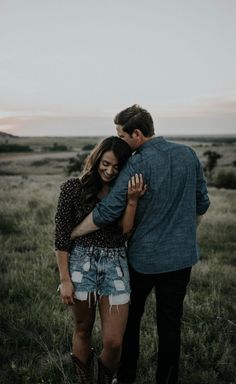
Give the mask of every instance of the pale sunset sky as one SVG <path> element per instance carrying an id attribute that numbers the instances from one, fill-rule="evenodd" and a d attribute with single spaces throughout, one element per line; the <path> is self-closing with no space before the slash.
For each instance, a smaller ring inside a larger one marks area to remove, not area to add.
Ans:
<path id="1" fill-rule="evenodd" d="M 227 134 L 236 134 L 236 0 L 0 0 L 0 131 L 22 136 L 56 136 L 109 135 L 115 133 L 113 118 L 116 113 L 128 106 L 137 103 L 150 111 L 154 119 L 157 133 L 164 135 Z"/>

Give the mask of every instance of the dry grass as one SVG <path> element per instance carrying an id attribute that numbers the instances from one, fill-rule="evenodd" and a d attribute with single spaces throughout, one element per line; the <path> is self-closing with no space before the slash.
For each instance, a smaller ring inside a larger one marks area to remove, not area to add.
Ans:
<path id="1" fill-rule="evenodd" d="M 2 363 L 0 370 L 1 383 L 6 384 L 29 383 L 55 383 L 74 384 L 76 380 L 69 358 L 72 327 L 71 316 L 67 308 L 61 305 L 57 292 L 58 276 L 53 249 L 53 220 L 59 187 L 65 176 L 61 174 L 41 175 L 32 175 L 32 168 L 28 175 L 8 176 L 1 176 L 0 202 L 1 226 L 1 245 L 0 264 L 2 276 L 0 290 L 1 302 L 0 306 L 1 328 L 0 356 Z M 236 203 L 236 191 L 211 189 L 210 194 L 212 203 L 209 212 L 199 230 L 199 240 L 201 247 L 201 261 L 194 267 L 191 282 L 185 304 L 183 323 L 183 343 L 181 363 L 182 384 L 234 384 L 236 375 L 235 347 L 236 337 L 236 259 L 235 255 Z M 149 384 L 154 382 L 156 350 L 157 346 L 155 325 L 154 296 L 150 295 L 142 323 L 141 346 L 141 357 L 139 363 L 138 384 Z M 94 343 L 96 348 L 100 349 L 100 324 L 97 319 L 94 331 Z"/>

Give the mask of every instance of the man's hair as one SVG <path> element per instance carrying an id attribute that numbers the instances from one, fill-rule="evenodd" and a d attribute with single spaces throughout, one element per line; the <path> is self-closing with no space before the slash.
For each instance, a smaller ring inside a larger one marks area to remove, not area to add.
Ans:
<path id="1" fill-rule="evenodd" d="M 135 129 L 139 129 L 143 134 L 146 137 L 150 137 L 154 135 L 154 127 L 153 120 L 150 113 L 146 110 L 140 107 L 140 106 L 136 104 L 123 110 L 116 115 L 114 119 L 114 124 L 122 126 L 124 132 L 127 132 L 130 136 L 134 131 Z"/>

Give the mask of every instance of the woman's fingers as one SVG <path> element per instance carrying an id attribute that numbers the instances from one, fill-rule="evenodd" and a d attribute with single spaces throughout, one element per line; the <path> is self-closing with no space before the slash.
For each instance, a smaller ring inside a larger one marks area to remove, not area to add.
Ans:
<path id="1" fill-rule="evenodd" d="M 136 186 L 140 188 L 144 187 L 143 186 L 143 178 L 142 174 L 135 174 L 135 178 Z"/>
<path id="2" fill-rule="evenodd" d="M 140 195 L 141 196 L 143 196 L 147 189 L 147 185 L 145 184 L 142 189 Z"/>
<path id="3" fill-rule="evenodd" d="M 144 182 L 142 174 L 135 174 L 135 175 L 131 177 L 128 183 L 128 193 L 131 194 L 138 194 L 138 196 L 142 196 L 145 192 L 147 188 L 146 183 L 144 186 Z"/>
<path id="4" fill-rule="evenodd" d="M 74 290 L 72 285 L 71 282 L 65 282 L 67 283 L 62 283 L 60 287 L 61 299 L 62 303 L 66 305 L 70 305 L 74 304 L 74 299 L 73 294 L 74 296 Z"/>
<path id="5" fill-rule="evenodd" d="M 132 190 L 133 189 L 135 189 L 136 185 L 136 180 L 135 176 L 132 176 L 131 181 Z"/>
<path id="6" fill-rule="evenodd" d="M 143 178 L 142 174 L 134 174 L 136 175 L 132 176 L 128 183 L 128 187 L 134 189 L 138 188 L 143 187 Z"/>
<path id="7" fill-rule="evenodd" d="M 128 183 L 128 192 L 129 194 L 132 190 L 132 187 L 131 180 L 129 180 Z"/>
<path id="8" fill-rule="evenodd" d="M 134 178 L 135 182 L 135 186 L 137 191 L 141 191 L 143 188 L 143 178 L 142 174 L 135 174 Z"/>
<path id="9" fill-rule="evenodd" d="M 65 297 L 60 298 L 62 299 L 62 303 L 66 305 L 70 305 L 74 304 L 74 300 L 72 296 L 69 296 Z"/>

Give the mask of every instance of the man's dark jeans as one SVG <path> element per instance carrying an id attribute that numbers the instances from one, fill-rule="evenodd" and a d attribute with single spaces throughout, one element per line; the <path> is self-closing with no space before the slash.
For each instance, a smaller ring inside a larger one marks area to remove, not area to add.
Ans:
<path id="1" fill-rule="evenodd" d="M 122 382 L 134 382 L 136 375 L 136 371 L 139 354 L 139 343 L 140 323 L 144 310 L 146 300 L 153 287 L 155 287 L 156 303 L 156 317 L 158 334 L 159 338 L 156 380 L 157 384 L 176 384 L 178 381 L 178 371 L 180 351 L 181 319 L 183 311 L 183 303 L 188 283 L 190 278 L 191 268 L 187 268 L 172 272 L 157 274 L 143 274 L 136 272 L 130 265 L 131 300 L 128 321 L 124 338 L 120 366 L 118 373 L 118 380 Z"/>

